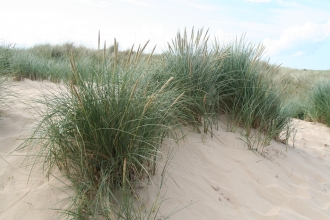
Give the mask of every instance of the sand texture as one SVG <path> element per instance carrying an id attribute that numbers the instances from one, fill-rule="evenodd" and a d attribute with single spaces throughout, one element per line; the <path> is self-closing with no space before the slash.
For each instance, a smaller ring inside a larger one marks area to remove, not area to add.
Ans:
<path id="1" fill-rule="evenodd" d="M 34 109 L 37 105 L 33 100 L 41 97 L 42 91 L 47 91 L 47 89 L 55 85 L 51 83 L 41 82 L 26 80 L 21 82 L 9 82 L 7 86 L 6 96 L 8 100 L 6 102 L 8 106 L 4 106 L 1 111 L 0 124 L 0 162 L 0 220 L 16 220 L 54 219 L 58 217 L 60 213 L 55 209 L 62 209 L 68 204 L 68 200 L 70 189 L 57 178 L 61 179 L 59 172 L 56 178 L 52 176 L 45 178 L 45 176 L 37 165 L 32 173 L 31 166 L 22 166 L 27 150 L 14 151 L 32 131 L 31 128 L 35 127 L 35 123 L 38 119 Z"/>
<path id="2" fill-rule="evenodd" d="M 163 200 L 157 219 L 161 219 L 176 211 L 169 219 L 297 219 L 330 219 L 330 129 L 324 125 L 316 123 L 294 120 L 299 128 L 295 136 L 294 147 L 291 139 L 288 146 L 275 141 L 265 148 L 263 155 L 254 152 L 247 149 L 239 134 L 226 131 L 225 123 L 219 122 L 219 129 L 214 131 L 214 137 L 190 131 L 183 142 L 176 144 L 167 139 L 162 147 L 163 157 L 161 164 L 166 160 L 168 154 L 171 153 L 170 160 L 161 190 L 159 201 Z M 0 220 L 28 219 L 56 219 L 59 215 L 58 209 L 64 209 L 69 203 L 68 197 L 72 191 L 61 180 L 60 173 L 56 178 L 51 175 L 48 180 L 38 167 L 31 173 L 31 167 L 26 168 L 21 166 L 27 151 L 14 151 L 22 142 L 22 138 L 28 136 L 38 118 L 32 107 L 37 105 L 31 100 L 40 97 L 42 88 L 54 87 L 53 83 L 26 80 L 19 82 L 8 82 L 10 96 L 8 106 L 2 107 L 0 121 Z M 159 186 L 161 182 L 162 166 L 158 166 L 156 175 L 152 179 L 152 183 L 138 191 L 141 200 L 147 205 L 152 203 L 157 196 Z"/>

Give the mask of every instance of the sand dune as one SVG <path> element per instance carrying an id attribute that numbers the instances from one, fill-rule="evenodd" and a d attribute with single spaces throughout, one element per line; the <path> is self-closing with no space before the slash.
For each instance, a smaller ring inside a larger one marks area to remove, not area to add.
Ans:
<path id="1" fill-rule="evenodd" d="M 273 141 L 270 146 L 266 147 L 263 155 L 247 150 L 239 135 L 231 132 L 227 132 L 224 124 L 219 121 L 219 130 L 214 132 L 213 138 L 208 135 L 201 135 L 194 132 L 189 132 L 184 142 L 176 144 L 167 139 L 162 147 L 164 163 L 167 153 L 172 152 L 171 158 L 161 193 L 163 200 L 158 219 L 180 209 L 169 219 L 330 219 L 330 129 L 322 124 L 294 120 L 299 129 L 295 137 L 294 148 L 291 140 L 288 147 L 280 143 Z M 68 204 L 67 195 L 72 193 L 66 185 L 53 176 L 47 180 L 39 169 L 30 174 L 30 168 L 20 167 L 26 152 L 11 152 L 23 142 L 19 139 L 27 136 L 37 119 L 35 114 L 28 104 L 32 104 L 31 99 L 41 95 L 40 88 L 54 87 L 53 83 L 26 80 L 21 82 L 9 82 L 10 93 L 18 96 L 10 98 L 12 102 L 9 107 L 2 108 L 0 120 L 0 177 L 0 219 L 55 219 L 59 215 L 55 208 L 65 208 Z M 149 204 L 155 200 L 160 183 L 162 168 L 160 165 L 152 183 L 138 192 L 144 204 Z"/>

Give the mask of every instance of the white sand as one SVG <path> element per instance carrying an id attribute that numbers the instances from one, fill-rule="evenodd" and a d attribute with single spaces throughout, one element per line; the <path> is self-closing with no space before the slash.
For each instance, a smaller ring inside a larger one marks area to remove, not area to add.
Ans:
<path id="1" fill-rule="evenodd" d="M 188 135 L 186 141 L 177 147 L 172 143 L 167 142 L 163 149 L 165 155 L 168 149 L 174 149 L 174 156 L 169 164 L 168 172 L 170 176 L 162 188 L 161 194 L 164 201 L 160 209 L 160 216 L 167 216 L 175 210 L 181 210 L 169 219 L 330 219 L 330 129 L 324 125 L 295 120 L 300 128 L 296 135 L 295 148 L 284 145 L 274 141 L 265 150 L 265 157 L 246 149 L 243 142 L 239 140 L 240 136 L 233 133 L 227 132 L 223 123 L 219 123 L 219 131 L 214 131 L 217 138 L 205 137 L 192 132 Z M 144 203 L 149 204 L 155 200 L 156 196 L 154 191 L 159 187 L 161 168 L 154 180 L 154 188 L 151 184 L 148 189 L 141 192 Z"/>
<path id="2" fill-rule="evenodd" d="M 16 220 L 54 219 L 59 216 L 58 212 L 53 209 L 60 209 L 65 207 L 68 203 L 68 193 L 71 192 L 67 186 L 52 176 L 48 180 L 40 169 L 36 168 L 31 174 L 31 167 L 23 167 L 22 163 L 25 157 L 27 151 L 14 151 L 23 141 L 22 139 L 28 136 L 35 124 L 37 115 L 29 105 L 37 106 L 32 100 L 40 96 L 42 88 L 54 87 L 54 84 L 43 82 L 43 83 L 26 80 L 22 82 L 9 82 L 7 94 L 7 107 L 2 107 L 0 114 L 0 157 L 0 195 L 0 219 Z"/>
<path id="3" fill-rule="evenodd" d="M 218 131 L 214 131 L 215 137 L 206 136 L 191 132 L 187 136 L 186 140 L 178 146 L 167 140 L 162 148 L 165 156 L 172 149 L 173 155 L 165 176 L 166 180 L 161 191 L 164 200 L 160 208 L 159 217 L 168 215 L 175 210 L 183 209 L 173 215 L 170 219 L 330 219 L 330 129 L 324 125 L 296 120 L 300 128 L 297 132 L 294 149 L 291 141 L 288 147 L 280 143 L 274 141 L 266 149 L 265 157 L 247 150 L 237 134 L 226 132 L 225 125 L 220 122 Z M 35 122 L 36 115 L 28 105 L 20 102 L 15 98 L 10 98 L 12 102 L 9 107 L 1 109 L 0 126 L 0 156 L 4 159 L 0 159 L 0 219 L 55 219 L 58 215 L 58 211 L 51 209 L 58 208 L 65 208 L 68 203 L 66 199 L 71 191 L 64 184 L 52 177 L 48 181 L 38 169 L 30 175 L 30 169 L 20 167 L 26 152 L 11 152 L 23 142 L 19 138 L 26 136 Z M 40 96 L 40 87 L 54 87 L 53 83 L 25 81 L 21 82 L 10 82 L 9 86 L 13 94 L 21 93 L 18 98 L 24 101 Z M 152 179 L 155 184 L 138 191 L 145 204 L 150 204 L 156 197 L 162 168 L 158 167 L 157 175 Z"/>

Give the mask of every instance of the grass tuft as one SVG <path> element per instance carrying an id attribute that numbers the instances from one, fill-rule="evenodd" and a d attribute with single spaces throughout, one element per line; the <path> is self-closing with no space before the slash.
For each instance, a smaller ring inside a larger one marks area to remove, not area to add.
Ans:
<path id="1" fill-rule="evenodd" d="M 323 123 L 330 127 L 330 80 L 328 79 L 322 79 L 318 81 L 317 81 L 309 93 L 308 102 L 309 105 L 308 110 L 308 116 L 309 116 L 311 120 Z"/>
<path id="2" fill-rule="evenodd" d="M 254 45 L 247 42 L 243 36 L 231 43 L 227 54 L 221 62 L 222 69 L 223 73 L 219 79 L 222 82 L 227 82 L 220 88 L 219 93 L 223 94 L 220 104 L 222 112 L 229 117 L 229 122 L 228 126 L 229 130 L 235 130 L 239 127 L 244 128 L 244 136 L 246 136 L 249 149 L 257 150 L 259 145 L 267 147 L 272 139 L 282 139 L 281 135 L 284 131 L 288 131 L 291 118 L 294 114 L 290 108 L 282 102 L 281 96 L 282 92 L 273 83 L 271 79 L 272 75 L 276 73 L 277 67 L 265 65 L 261 59 L 265 48 L 261 45 Z M 215 44 L 216 51 L 220 47 L 219 44 Z M 258 132 L 251 132 L 256 129 Z"/>
<path id="3" fill-rule="evenodd" d="M 79 199 L 75 204 L 73 213 L 77 214 L 80 218 L 90 216 L 94 218 L 100 215 L 110 219 L 113 214 L 113 209 L 120 213 L 116 208 L 110 207 L 112 211 L 107 210 L 107 199 L 111 198 L 111 203 L 120 204 L 122 203 L 114 201 L 116 193 L 122 192 L 123 189 L 134 192 L 136 182 L 144 176 L 149 176 L 153 174 L 160 154 L 159 147 L 164 137 L 174 132 L 179 125 L 177 117 L 181 115 L 183 95 L 175 90 L 166 89 L 173 78 L 168 79 L 164 84 L 155 83 L 147 74 L 148 69 L 143 62 L 127 68 L 107 63 L 92 71 L 87 75 L 82 75 L 79 70 L 80 63 L 71 59 L 73 73 L 72 81 L 67 83 L 49 96 L 44 97 L 45 110 L 40 111 L 42 119 L 32 137 L 27 141 L 25 146 L 39 146 L 41 150 L 35 161 L 44 163 L 44 170 L 48 173 L 52 172 L 53 167 L 58 167 L 73 184 Z"/>

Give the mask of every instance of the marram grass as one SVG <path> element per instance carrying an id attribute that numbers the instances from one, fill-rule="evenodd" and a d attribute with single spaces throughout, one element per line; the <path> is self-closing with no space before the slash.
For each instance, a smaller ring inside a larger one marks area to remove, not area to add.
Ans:
<path id="1" fill-rule="evenodd" d="M 323 123 L 330 127 L 330 79 L 324 78 L 326 79 L 321 79 L 314 84 L 314 85 L 311 89 L 308 95 L 308 99 L 307 115 L 311 120 Z"/>
<path id="2" fill-rule="evenodd" d="M 71 182 L 76 194 L 69 209 L 64 212 L 74 219 L 148 219 L 155 215 L 150 212 L 143 217 L 134 203 L 135 185 L 138 181 L 151 175 L 156 171 L 157 161 L 161 154 L 159 147 L 165 137 L 176 138 L 175 134 L 182 125 L 191 125 L 199 131 L 199 126 L 204 126 L 204 132 L 211 132 L 219 117 L 225 114 L 229 119 L 228 128 L 233 131 L 243 127 L 244 140 L 250 149 L 257 150 L 260 145 L 264 147 L 273 139 L 287 139 L 292 130 L 290 123 L 292 112 L 290 108 L 281 101 L 282 91 L 277 89 L 269 78 L 277 69 L 265 65 L 260 60 L 264 51 L 264 46 L 247 43 L 244 38 L 223 46 L 216 42 L 210 47 L 209 36 L 207 32 L 193 30 L 188 37 L 187 31 L 179 33 L 169 46 L 169 49 L 155 59 L 143 53 L 147 43 L 134 52 L 132 49 L 120 54 L 116 40 L 111 50 L 100 48 L 87 56 L 82 53 L 71 51 L 70 60 L 63 59 L 69 54 L 62 47 L 54 48 L 47 47 L 47 52 L 37 47 L 25 54 L 14 54 L 11 65 L 18 76 L 36 79 L 49 79 L 62 82 L 57 89 L 41 101 L 44 105 L 44 109 L 37 109 L 42 119 L 30 139 L 22 147 L 38 147 L 40 150 L 33 163 L 43 162 L 46 173 L 51 174 L 53 167 L 58 167 Z"/>
<path id="3" fill-rule="evenodd" d="M 263 61 L 261 61 L 265 48 L 261 45 L 255 45 L 247 42 L 243 36 L 226 46 L 228 49 L 226 56 L 220 61 L 222 74 L 218 80 L 224 82 L 218 91 L 221 95 L 220 104 L 222 113 L 229 117 L 229 122 L 228 124 L 229 130 L 235 130 L 241 126 L 244 130 L 243 135 L 246 136 L 249 149 L 253 149 L 258 150 L 258 145 L 267 146 L 272 139 L 286 139 L 285 142 L 289 138 L 290 122 L 294 113 L 289 106 L 283 103 L 281 97 L 283 91 L 279 90 L 271 81 L 272 74 L 276 74 L 276 67 L 269 66 L 266 69 Z M 217 42 L 214 46 L 215 50 L 219 50 L 220 45 Z M 288 135 L 283 137 L 283 132 Z M 251 132 L 253 129 L 259 132 Z"/>
<path id="4" fill-rule="evenodd" d="M 115 193 L 123 189 L 134 190 L 134 184 L 143 177 L 154 174 L 158 156 L 160 156 L 159 147 L 164 137 L 171 135 L 179 125 L 178 117 L 182 116 L 184 94 L 172 89 L 166 89 L 172 82 L 174 78 L 170 78 L 163 84 L 156 83 L 147 75 L 148 68 L 142 63 L 127 67 L 117 66 L 113 63 L 108 63 L 93 71 L 87 76 L 82 76 L 79 71 L 78 64 L 72 58 L 71 63 L 73 71 L 73 80 L 61 87 L 50 96 L 45 96 L 45 109 L 41 111 L 42 120 L 33 135 L 27 143 L 33 146 L 39 146 L 41 150 L 35 162 L 42 161 L 46 172 L 51 173 L 52 168 L 56 166 L 70 179 L 78 195 L 82 196 L 79 200 L 88 208 L 78 205 L 70 213 L 81 218 L 85 215 L 95 217 L 100 215 L 108 218 L 116 212 L 121 212 L 112 206 L 112 211 L 97 208 L 105 206 L 106 201 L 100 200 L 101 192 Z"/>

